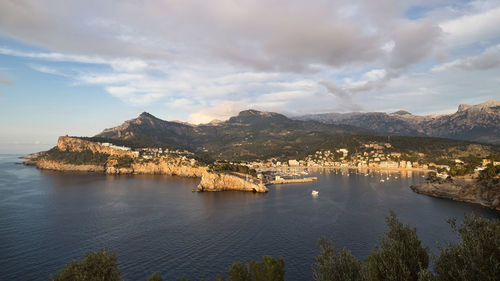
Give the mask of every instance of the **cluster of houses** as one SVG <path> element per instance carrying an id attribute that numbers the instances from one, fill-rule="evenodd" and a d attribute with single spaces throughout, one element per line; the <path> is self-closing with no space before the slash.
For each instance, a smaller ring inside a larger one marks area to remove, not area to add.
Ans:
<path id="1" fill-rule="evenodd" d="M 357 152 L 349 154 L 348 148 L 341 148 L 334 150 L 323 150 L 317 151 L 313 154 L 308 156 L 301 160 L 295 159 L 290 159 L 286 161 L 281 161 L 277 158 L 271 158 L 264 161 L 256 161 L 243 164 L 253 168 L 266 167 L 336 167 L 378 168 L 399 169 L 435 169 L 442 172 L 442 176 L 445 177 L 450 170 L 450 165 L 442 165 L 434 163 L 423 163 L 422 160 L 418 161 L 411 161 L 399 152 L 394 152 L 390 143 L 370 143 L 362 145 L 361 152 Z M 478 172 L 486 168 L 487 164 L 500 165 L 500 161 L 494 161 L 490 159 L 483 159 L 481 166 L 476 167 L 475 171 Z M 455 165 L 464 165 L 463 161 L 459 159 L 454 159 Z M 423 159 L 426 155 L 422 153 L 418 153 L 418 159 Z M 392 150 L 390 153 L 385 150 Z"/>
<path id="2" fill-rule="evenodd" d="M 183 156 L 184 158 L 183 160 L 188 157 L 195 154 L 186 150 L 172 150 L 160 148 L 142 148 L 134 149 L 129 147 L 123 146 L 118 146 L 108 142 L 102 142 L 104 143 L 99 143 L 100 145 L 114 149 L 131 152 L 135 156 L 133 157 L 149 160 L 159 157 L 166 156 L 174 154 L 175 155 Z"/>
<path id="3" fill-rule="evenodd" d="M 274 167 L 341 167 L 405 169 L 435 169 L 441 172 L 437 175 L 441 177 L 446 177 L 451 168 L 449 165 L 441 165 L 433 163 L 423 163 L 416 161 L 411 161 L 405 160 L 402 154 L 398 152 L 388 152 L 383 150 L 392 148 L 391 143 L 370 143 L 362 145 L 361 152 L 349 153 L 348 148 L 341 148 L 334 150 L 320 150 L 300 160 L 296 159 L 291 159 L 284 161 L 277 158 L 271 158 L 264 161 L 257 161 L 245 163 L 240 163 L 251 168 Z M 115 145 L 111 143 L 99 143 L 103 146 L 124 151 L 130 151 L 135 157 L 149 160 L 158 157 L 173 155 L 182 156 L 184 160 L 195 154 L 186 150 L 172 150 L 160 148 L 147 148 L 133 149 L 129 147 Z M 489 159 L 482 159 L 481 165 L 475 168 L 475 173 L 485 169 L 490 163 L 495 166 L 500 165 L 500 161 L 496 161 Z M 455 165 L 464 165 L 465 163 L 459 159 L 453 159 Z M 418 157 L 422 160 L 425 155 L 423 153 L 418 153 Z"/>

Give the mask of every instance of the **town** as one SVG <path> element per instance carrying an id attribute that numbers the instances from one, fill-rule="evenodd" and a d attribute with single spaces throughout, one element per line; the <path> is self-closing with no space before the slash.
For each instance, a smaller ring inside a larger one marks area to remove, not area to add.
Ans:
<path id="1" fill-rule="evenodd" d="M 284 159 L 277 157 L 261 160 L 241 162 L 218 160 L 214 163 L 226 163 L 237 164 L 261 171 L 284 168 L 318 167 L 323 168 L 347 168 L 393 170 L 434 171 L 440 179 L 450 176 L 457 176 L 473 178 L 477 178 L 478 174 L 489 165 L 496 166 L 500 165 L 500 160 L 497 154 L 484 157 L 456 157 L 439 158 L 417 152 L 409 154 L 398 151 L 388 142 L 380 143 L 372 142 L 363 144 L 353 150 L 345 148 L 335 148 L 319 150 L 303 159 Z M 196 154 L 187 150 L 171 150 L 164 148 L 133 148 L 115 145 L 108 142 L 98 144 L 106 147 L 130 152 L 141 161 L 148 161 L 163 157 L 174 156 L 181 156 L 183 161 L 187 160 L 193 164 L 197 162 L 194 158 Z"/>

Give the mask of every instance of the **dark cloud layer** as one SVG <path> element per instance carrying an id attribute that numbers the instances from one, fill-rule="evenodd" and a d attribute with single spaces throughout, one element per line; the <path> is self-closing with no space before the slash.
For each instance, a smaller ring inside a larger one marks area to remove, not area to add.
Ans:
<path id="1" fill-rule="evenodd" d="M 410 22 L 404 18 L 405 4 L 400 1 L 287 1 L 283 0 L 263 1 L 108 1 L 47 1 L 8 0 L 0 2 L 0 29 L 4 34 L 60 52 L 87 55 L 134 57 L 196 63 L 229 63 L 253 69 L 298 72 L 314 70 L 313 65 L 336 67 L 358 65 L 386 60 L 391 67 L 403 67 L 419 61 L 432 51 L 439 33 L 439 28 L 430 23 Z M 394 42 L 394 49 L 387 52 L 382 49 L 389 42 Z M 416 43 L 422 46 L 414 49 Z"/>

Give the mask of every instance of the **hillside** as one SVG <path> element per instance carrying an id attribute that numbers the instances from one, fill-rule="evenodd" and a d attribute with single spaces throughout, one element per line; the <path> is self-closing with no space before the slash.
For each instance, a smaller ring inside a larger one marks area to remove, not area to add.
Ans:
<path id="1" fill-rule="evenodd" d="M 356 126 L 362 128 L 375 130 L 379 132 L 409 136 L 418 136 L 439 137 L 473 141 L 489 143 L 500 144 L 500 101 L 490 101 L 477 105 L 460 105 L 457 111 L 452 114 L 421 116 L 415 115 L 403 110 L 392 113 L 375 112 L 361 113 L 348 113 L 344 114 L 336 113 L 314 114 L 296 117 L 297 120 L 312 120 L 330 124 L 342 124 Z"/>
<path id="2" fill-rule="evenodd" d="M 363 149 L 365 143 L 382 143 L 389 142 L 394 146 L 390 150 L 396 152 L 402 152 L 411 157 L 418 157 L 418 153 L 423 153 L 432 161 L 445 157 L 471 155 L 480 155 L 498 154 L 499 146 L 493 146 L 440 138 L 392 136 L 383 135 L 376 132 L 347 125 L 327 124 L 315 121 L 307 121 L 295 120 L 288 118 L 282 114 L 252 110 L 246 110 L 224 122 L 214 124 L 196 125 L 161 120 L 148 113 L 142 113 L 138 118 L 127 121 L 119 126 L 105 130 L 101 133 L 94 137 L 85 139 L 101 142 L 111 142 L 117 145 L 125 145 L 133 148 L 150 147 L 160 147 L 172 149 L 188 150 L 195 153 L 198 160 L 209 162 L 215 160 L 244 161 L 274 158 L 285 159 L 302 159 L 320 150 L 346 148 L 354 153 Z M 408 115 L 400 111 L 398 115 Z"/>
<path id="3" fill-rule="evenodd" d="M 278 156 L 285 157 L 297 157 L 313 151 L 327 139 L 336 136 L 343 136 L 365 134 L 372 134 L 376 132 L 347 125 L 326 124 L 314 121 L 308 121 L 292 120 L 281 114 L 251 110 L 246 110 L 224 122 L 215 124 L 195 125 L 165 121 L 157 118 L 147 113 L 142 113 L 138 118 L 127 121 L 119 126 L 105 130 L 91 139 L 97 141 L 110 140 L 117 144 L 125 144 L 132 147 L 161 146 L 182 148 L 201 154 L 206 154 L 215 159 L 246 159 L 265 158 Z"/>

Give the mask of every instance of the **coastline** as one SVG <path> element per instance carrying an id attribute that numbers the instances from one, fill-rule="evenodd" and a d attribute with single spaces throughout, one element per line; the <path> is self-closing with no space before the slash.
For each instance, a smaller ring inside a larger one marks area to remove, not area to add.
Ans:
<path id="1" fill-rule="evenodd" d="M 431 169 L 417 168 L 397 168 L 375 167 L 368 167 L 346 166 L 292 166 L 290 167 L 259 167 L 258 170 L 269 171 L 273 171 L 290 170 L 295 169 L 299 170 L 312 169 L 334 169 L 351 170 L 355 169 L 361 171 L 368 171 L 372 170 L 377 171 L 381 171 L 404 172 L 424 172 L 426 173 L 435 171 Z"/>
<path id="2" fill-rule="evenodd" d="M 476 180 L 451 179 L 447 180 L 436 179 L 434 180 L 425 180 L 409 187 L 410 189 L 416 193 L 438 198 L 446 199 L 463 202 L 477 204 L 500 211 L 500 184 L 483 183 Z"/>

